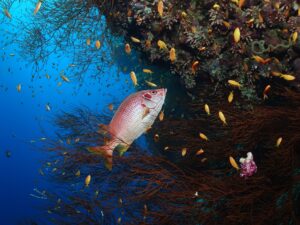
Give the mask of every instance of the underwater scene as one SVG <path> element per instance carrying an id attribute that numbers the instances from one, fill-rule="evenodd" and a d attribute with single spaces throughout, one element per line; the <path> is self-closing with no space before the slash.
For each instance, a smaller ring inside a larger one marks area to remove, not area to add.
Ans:
<path id="1" fill-rule="evenodd" d="M 193 225 L 296 225 L 300 223 L 300 0 L 0 0 L 0 181 L 0 225 L 112 225 L 116 224 Z"/>

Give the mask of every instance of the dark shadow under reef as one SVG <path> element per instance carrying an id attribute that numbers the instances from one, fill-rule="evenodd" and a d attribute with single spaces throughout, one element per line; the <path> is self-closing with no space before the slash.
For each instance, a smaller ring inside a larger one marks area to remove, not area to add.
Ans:
<path id="1" fill-rule="evenodd" d="M 114 156 L 114 166 L 112 172 L 106 171 L 100 158 L 87 152 L 85 147 L 95 143 L 100 144 L 104 139 L 97 133 L 98 123 L 106 123 L 110 120 L 106 112 L 100 116 L 86 108 L 69 113 L 65 113 L 57 117 L 57 123 L 60 127 L 60 141 L 49 143 L 45 146 L 56 155 L 51 164 L 46 165 L 43 169 L 48 177 L 62 186 L 62 192 L 49 194 L 50 202 L 48 212 L 54 224 L 213 224 L 300 224 L 300 154 L 299 150 L 300 134 L 300 93 L 293 90 L 274 85 L 272 95 L 265 105 L 258 105 L 251 108 L 245 108 L 215 101 L 210 101 L 212 116 L 207 116 L 203 110 L 203 103 L 198 100 L 187 102 L 186 116 L 173 116 L 171 110 L 165 112 L 165 120 L 157 122 L 147 135 L 149 142 L 155 134 L 159 134 L 159 139 L 150 144 L 153 155 L 137 145 L 133 145 L 123 157 Z M 245 156 L 248 151 L 252 151 L 259 170 L 254 176 L 245 179 L 241 178 L 236 170 L 231 167 L 228 160 L 229 155 L 236 158 Z M 218 110 L 223 110 L 229 125 L 224 127 L 216 115 Z M 198 135 L 201 130 L 210 138 L 205 143 Z M 91 183 L 85 188 L 84 180 L 89 173 L 92 179 Z M 279 148 L 275 147 L 276 139 L 281 136 L 283 140 Z M 181 157 L 181 150 L 187 147 L 187 156 Z M 195 155 L 200 148 L 205 149 L 202 155 Z"/>

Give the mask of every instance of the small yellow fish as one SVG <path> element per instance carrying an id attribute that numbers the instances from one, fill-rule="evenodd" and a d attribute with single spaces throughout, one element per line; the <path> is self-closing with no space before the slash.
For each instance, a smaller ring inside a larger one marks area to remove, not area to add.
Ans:
<path id="1" fill-rule="evenodd" d="M 230 156 L 229 159 L 231 166 L 237 170 L 239 170 L 240 169 L 237 163 L 234 158 Z"/>
<path id="2" fill-rule="evenodd" d="M 131 36 L 131 40 L 135 43 L 141 43 L 141 41 L 137 38 Z"/>
<path id="3" fill-rule="evenodd" d="M 219 10 L 220 9 L 220 5 L 216 3 L 215 3 L 212 8 L 216 10 Z"/>
<path id="4" fill-rule="evenodd" d="M 5 16 L 9 18 L 10 19 L 12 19 L 12 17 L 8 10 L 6 9 L 4 9 L 4 12 Z"/>
<path id="5" fill-rule="evenodd" d="M 118 224 L 120 224 L 122 219 L 120 216 L 117 221 Z"/>
<path id="6" fill-rule="evenodd" d="M 183 11 L 181 12 L 181 16 L 183 19 L 187 17 L 187 13 Z"/>
<path id="7" fill-rule="evenodd" d="M 201 162 L 203 163 L 208 160 L 206 159 L 208 158 L 204 158 L 200 160 L 202 161 Z"/>
<path id="8" fill-rule="evenodd" d="M 158 40 L 157 44 L 160 50 L 161 49 L 167 49 L 167 47 L 166 43 L 160 40 Z"/>
<path id="9" fill-rule="evenodd" d="M 89 45 L 91 44 L 91 40 L 89 38 L 86 40 L 86 44 Z"/>
<path id="10" fill-rule="evenodd" d="M 81 174 L 80 170 L 78 170 L 75 174 L 75 176 L 79 177 Z"/>
<path id="11" fill-rule="evenodd" d="M 34 15 L 36 15 L 40 9 L 42 2 L 43 1 L 38 1 L 38 3 L 37 3 L 34 11 Z"/>
<path id="12" fill-rule="evenodd" d="M 91 175 L 88 175 L 85 179 L 85 186 L 88 187 L 91 181 Z"/>
<path id="13" fill-rule="evenodd" d="M 239 27 L 235 28 L 233 35 L 233 36 L 235 43 L 238 43 L 240 40 L 240 36 L 241 36 Z"/>
<path id="14" fill-rule="evenodd" d="M 135 87 L 136 86 L 138 85 L 137 80 L 137 78 L 134 71 L 131 71 L 130 74 L 131 79 Z"/>
<path id="15" fill-rule="evenodd" d="M 185 156 L 187 152 L 187 148 L 183 148 L 181 152 L 181 153 L 183 157 Z"/>
<path id="16" fill-rule="evenodd" d="M 164 111 L 162 110 L 159 115 L 159 120 L 162 121 L 163 121 L 164 117 Z"/>
<path id="17" fill-rule="evenodd" d="M 292 35 L 292 40 L 294 44 L 297 42 L 298 37 L 298 33 L 296 30 Z"/>
<path id="18" fill-rule="evenodd" d="M 62 77 L 63 81 L 68 82 L 70 82 L 69 78 L 64 75 L 61 75 L 61 79 Z"/>
<path id="19" fill-rule="evenodd" d="M 161 0 L 158 1 L 157 10 L 161 18 L 163 15 L 163 10 L 164 8 L 163 1 Z"/>
<path id="20" fill-rule="evenodd" d="M 225 116 L 222 111 L 221 112 L 220 110 L 218 114 L 221 121 L 222 121 L 224 125 L 228 125 L 227 124 Z"/>
<path id="21" fill-rule="evenodd" d="M 125 51 L 128 55 L 129 54 L 131 53 L 131 49 L 130 44 L 126 43 L 128 44 L 125 44 Z"/>
<path id="22" fill-rule="evenodd" d="M 234 80 L 228 80 L 228 84 L 234 87 L 236 87 L 240 88 L 242 85 L 238 82 Z"/>
<path id="23" fill-rule="evenodd" d="M 209 140 L 207 136 L 205 134 L 201 133 L 199 133 L 199 137 L 204 140 L 207 141 Z"/>
<path id="24" fill-rule="evenodd" d="M 51 108 L 49 104 L 45 104 L 47 105 L 45 107 L 47 111 L 51 111 Z"/>
<path id="25" fill-rule="evenodd" d="M 282 74 L 281 73 L 280 78 L 282 78 L 287 81 L 292 81 L 296 79 L 296 77 L 292 75 L 286 74 Z"/>
<path id="26" fill-rule="evenodd" d="M 209 114 L 210 116 L 210 109 L 208 105 L 209 104 L 205 104 L 204 107 L 204 109 L 208 116 Z"/>
<path id="27" fill-rule="evenodd" d="M 194 61 L 192 65 L 192 73 L 195 74 L 197 69 L 199 65 L 199 61 Z"/>
<path id="28" fill-rule="evenodd" d="M 231 27 L 230 23 L 226 21 L 223 21 L 223 25 L 228 29 Z"/>
<path id="29" fill-rule="evenodd" d="M 175 48 L 171 48 L 169 54 L 170 61 L 173 62 L 176 60 L 176 52 Z"/>
<path id="30" fill-rule="evenodd" d="M 101 42 L 98 40 L 96 40 L 95 45 L 95 46 L 98 50 L 101 46 Z"/>
<path id="31" fill-rule="evenodd" d="M 275 1 L 274 6 L 278 11 L 280 7 L 280 2 L 276 2 Z"/>
<path id="32" fill-rule="evenodd" d="M 282 142 L 283 138 L 281 137 L 279 137 L 276 142 L 276 147 L 279 147 Z"/>
<path id="33" fill-rule="evenodd" d="M 152 74 L 154 72 L 152 70 L 148 69 L 143 69 L 143 72 L 148 74 Z"/>
<path id="34" fill-rule="evenodd" d="M 22 88 L 21 84 L 18 84 L 16 88 L 18 92 L 21 92 L 21 88 Z"/>
<path id="35" fill-rule="evenodd" d="M 200 155 L 204 153 L 204 151 L 205 150 L 201 149 L 197 151 L 196 154 L 196 155 Z"/>
<path id="36" fill-rule="evenodd" d="M 234 95 L 233 91 L 231 91 L 228 96 L 228 102 L 231 103 L 233 101 Z"/>
<path id="37" fill-rule="evenodd" d="M 41 170 L 43 169 L 39 169 L 39 173 L 42 177 L 43 176 L 45 175 L 43 171 Z"/>
<path id="38" fill-rule="evenodd" d="M 145 82 L 146 82 L 148 86 L 152 87 L 156 87 L 158 86 L 154 83 L 146 80 Z"/>
<path id="39" fill-rule="evenodd" d="M 263 93 L 263 99 L 267 99 L 268 97 L 268 95 L 267 95 L 271 88 L 271 86 L 269 85 L 267 85 L 264 90 Z"/>
<path id="40" fill-rule="evenodd" d="M 254 20 L 254 18 L 252 18 L 248 20 L 245 22 L 249 25 L 253 24 Z"/>

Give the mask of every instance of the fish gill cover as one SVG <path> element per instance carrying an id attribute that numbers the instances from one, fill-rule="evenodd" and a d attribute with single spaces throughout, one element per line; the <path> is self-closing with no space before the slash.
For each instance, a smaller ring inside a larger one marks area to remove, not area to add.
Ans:
<path id="1" fill-rule="evenodd" d="M 52 152 L 54 156 L 41 167 L 41 175 L 60 185 L 63 190 L 50 190 L 43 194 L 50 200 L 46 210 L 47 217 L 52 224 L 298 224 L 300 220 L 300 185 L 299 164 L 300 124 L 299 109 L 300 105 L 299 84 L 300 61 L 299 52 L 299 1 L 257 1 L 253 0 L 223 1 L 162 1 L 78 1 L 46 1 L 28 1 L 35 5 L 34 18 L 25 24 L 21 19 L 16 24 L 18 35 L 9 31 L 7 35 L 15 36 L 23 57 L 32 62 L 36 70 L 46 65 L 49 57 L 53 54 L 60 56 L 70 55 L 73 61 L 67 69 L 61 73 L 62 80 L 68 82 L 67 72 L 75 74 L 70 78 L 83 82 L 94 77 L 101 80 L 108 71 L 107 65 L 118 64 L 119 68 L 128 75 L 137 90 L 157 86 L 168 87 L 168 94 L 163 113 L 146 134 L 147 146 L 133 144 L 124 156 L 114 156 L 114 165 L 111 172 L 105 169 L 102 158 L 85 150 L 90 146 L 105 144 L 110 135 L 100 130 L 98 124 L 108 124 L 112 117 L 113 105 L 101 112 L 95 112 L 89 108 L 83 107 L 58 114 L 54 123 L 58 127 L 57 136 L 46 140 L 42 149 Z M 252 152 L 257 168 L 256 173 L 246 178 L 241 177 L 238 159 L 246 156 L 246 152 Z M 10 6 L 18 1 L 2 1 L 4 23 L 9 24 L 15 17 L 10 11 Z M 93 77 L 86 73 L 92 67 Z M 151 66 L 142 72 L 145 65 Z"/>

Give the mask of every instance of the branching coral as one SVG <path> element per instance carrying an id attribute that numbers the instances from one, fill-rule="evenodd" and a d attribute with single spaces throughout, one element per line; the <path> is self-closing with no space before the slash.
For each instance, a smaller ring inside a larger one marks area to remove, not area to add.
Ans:
<path id="1" fill-rule="evenodd" d="M 251 110 L 223 103 L 220 99 L 210 97 L 208 103 L 212 114 L 208 117 L 204 111 L 202 98 L 182 103 L 185 108 L 183 116 L 168 109 L 164 120 L 155 124 L 148 134 L 149 141 L 157 133 L 159 137 L 158 141 L 150 144 L 153 155 L 147 154 L 140 146 L 134 145 L 124 157 L 115 156 L 112 173 L 105 170 L 100 158 L 87 152 L 85 147 L 104 138 L 96 132 L 97 128 L 95 124 L 106 122 L 109 118 L 92 113 L 87 109 L 82 109 L 57 117 L 57 123 L 62 129 L 60 138 L 64 140 L 70 138 L 69 144 L 54 142 L 46 147 L 58 154 L 52 166 L 65 173 L 55 172 L 46 166 L 47 175 L 62 185 L 66 184 L 68 188 L 66 192 L 49 196 L 53 201 L 48 210 L 54 215 L 54 224 L 72 224 L 72 221 L 78 221 L 83 224 L 113 224 L 121 222 L 127 224 L 200 224 L 277 224 L 284 223 L 297 224 L 300 218 L 299 209 L 300 178 L 299 174 L 300 154 L 297 147 L 300 142 L 299 130 L 300 118 L 297 112 L 300 106 L 300 94 L 294 91 L 284 89 L 274 84 L 274 90 L 268 107 L 256 106 Z M 256 174 L 247 179 L 242 179 L 236 171 L 229 165 L 228 157 L 232 156 L 237 159 L 249 151 L 253 152 L 258 169 Z M 226 116 L 228 126 L 223 126 L 216 114 L 221 109 Z M 89 173 L 93 180 L 88 187 L 84 187 L 84 179 Z M 199 138 L 199 132 L 205 133 L 210 140 L 204 141 Z M 283 136 L 283 141 L 278 149 L 275 145 L 276 139 Z M 187 155 L 181 156 L 182 148 L 187 148 Z M 197 156 L 196 153 L 201 147 L 205 152 Z"/>

